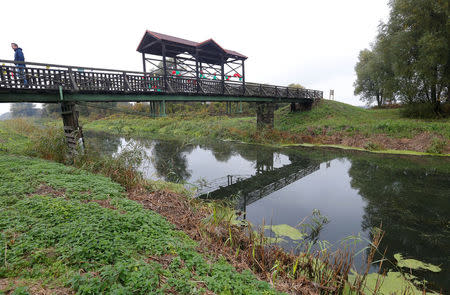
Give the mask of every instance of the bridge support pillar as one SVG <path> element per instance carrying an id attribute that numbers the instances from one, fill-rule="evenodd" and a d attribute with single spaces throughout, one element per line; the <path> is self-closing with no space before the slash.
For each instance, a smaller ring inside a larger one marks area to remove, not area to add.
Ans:
<path id="1" fill-rule="evenodd" d="M 75 152 L 78 143 L 81 139 L 82 146 L 84 147 L 84 141 L 83 136 L 82 129 L 78 121 L 79 113 L 76 109 L 75 103 L 71 102 L 61 102 L 61 113 L 63 121 L 63 126 L 67 144 L 71 153 Z"/>
<path id="2" fill-rule="evenodd" d="M 161 117 L 165 117 L 166 115 L 166 109 L 165 100 L 161 101 L 160 100 L 159 109 L 159 116 Z"/>
<path id="3" fill-rule="evenodd" d="M 156 103 L 154 101 L 150 101 L 149 104 L 149 109 L 151 118 L 152 117 L 156 117 Z"/>
<path id="4" fill-rule="evenodd" d="M 313 103 L 311 100 L 311 102 L 293 103 L 292 102 L 290 108 L 291 112 L 306 111 L 311 110 L 312 108 Z"/>
<path id="5" fill-rule="evenodd" d="M 226 102 L 226 114 L 231 114 L 232 112 L 232 107 L 231 102 L 227 101 Z"/>
<path id="6" fill-rule="evenodd" d="M 274 111 L 275 105 L 272 103 L 257 103 L 257 129 L 272 128 L 274 127 Z"/>

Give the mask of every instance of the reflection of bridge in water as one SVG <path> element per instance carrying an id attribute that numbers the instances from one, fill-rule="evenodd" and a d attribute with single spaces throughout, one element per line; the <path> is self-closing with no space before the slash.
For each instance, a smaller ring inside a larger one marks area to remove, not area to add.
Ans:
<path id="1" fill-rule="evenodd" d="M 257 174 L 248 178 L 243 179 L 238 177 L 229 176 L 225 177 L 227 181 L 226 186 L 221 186 L 217 189 L 211 192 L 201 195 L 200 198 L 211 199 L 227 199 L 236 196 L 237 200 L 236 207 L 240 210 L 245 212 L 247 206 L 258 200 L 259 200 L 287 186 L 320 169 L 320 163 L 312 160 L 303 158 L 304 159 L 291 159 L 292 163 L 279 168 L 273 168 L 273 166 L 265 166 L 265 170 L 257 170 Z"/>

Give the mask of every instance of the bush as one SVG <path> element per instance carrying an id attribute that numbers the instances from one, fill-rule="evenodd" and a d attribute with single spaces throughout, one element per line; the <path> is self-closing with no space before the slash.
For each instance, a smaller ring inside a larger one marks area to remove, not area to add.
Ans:
<path id="1" fill-rule="evenodd" d="M 401 109 L 401 113 L 403 117 L 412 118 L 421 118 L 423 119 L 440 117 L 438 116 L 440 115 L 435 113 L 433 104 L 427 103 L 410 103 L 412 104 L 407 104 Z"/>
<path id="2" fill-rule="evenodd" d="M 434 137 L 431 143 L 431 144 L 427 150 L 428 153 L 442 154 L 444 152 L 447 142 L 446 144 L 446 140 Z"/>

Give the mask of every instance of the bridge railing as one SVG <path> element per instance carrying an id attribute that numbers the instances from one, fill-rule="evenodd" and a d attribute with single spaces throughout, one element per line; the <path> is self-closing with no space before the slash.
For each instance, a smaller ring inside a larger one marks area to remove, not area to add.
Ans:
<path id="1" fill-rule="evenodd" d="M 266 97 L 284 99 L 322 99 L 323 91 L 269 85 L 265 84 L 247 83 L 231 81 L 212 80 L 201 78 L 177 76 L 161 76 L 134 71 L 125 71 L 108 69 L 58 65 L 28 62 L 24 63 L 7 60 L 0 60 L 0 89 L 21 90 L 30 89 L 42 92 L 59 90 L 60 85 L 64 91 L 75 92 L 127 93 L 147 93 L 182 94 L 191 95 L 195 94 L 249 97 Z"/>

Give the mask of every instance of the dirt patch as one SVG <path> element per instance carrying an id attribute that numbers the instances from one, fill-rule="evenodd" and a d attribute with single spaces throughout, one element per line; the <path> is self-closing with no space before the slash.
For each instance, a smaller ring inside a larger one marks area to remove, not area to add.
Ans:
<path id="1" fill-rule="evenodd" d="M 315 137 L 315 143 L 324 144 L 334 144 L 369 149 L 372 147 L 382 150 L 406 150 L 420 152 L 427 152 L 431 145 L 434 139 L 444 140 L 444 138 L 440 135 L 433 134 L 428 132 L 423 132 L 411 138 L 396 138 L 390 137 L 385 134 L 375 134 L 367 136 L 360 134 L 349 136 L 344 133 L 336 133 L 332 135 L 322 135 Z M 450 153 L 450 144 L 448 142 L 444 148 L 443 153 Z M 308 143 L 311 141 L 304 141 Z"/>
<path id="2" fill-rule="evenodd" d="M 23 280 L 17 279 L 0 279 L 0 291 L 2 291 L 6 294 L 12 294 L 14 290 L 18 287 L 27 287 L 28 292 L 33 295 L 64 295 L 75 294 L 75 292 L 68 288 L 62 287 L 54 287 L 44 286 L 38 282 L 34 282 L 30 283 Z"/>
<path id="3" fill-rule="evenodd" d="M 151 193 L 148 192 L 143 189 L 136 189 L 128 193 L 128 198 L 129 198 L 142 204 L 145 208 L 156 212 L 163 216 L 176 226 L 178 229 L 182 230 L 195 240 L 200 239 L 201 235 L 198 229 L 200 222 L 209 214 L 204 210 L 199 209 L 194 213 L 191 209 L 188 198 L 180 196 L 174 193 L 164 190 Z"/>
<path id="4" fill-rule="evenodd" d="M 37 189 L 37 190 L 32 193 L 28 194 L 31 195 L 41 195 L 59 197 L 64 197 L 65 195 L 65 189 L 55 189 L 45 184 L 41 184 Z"/>

